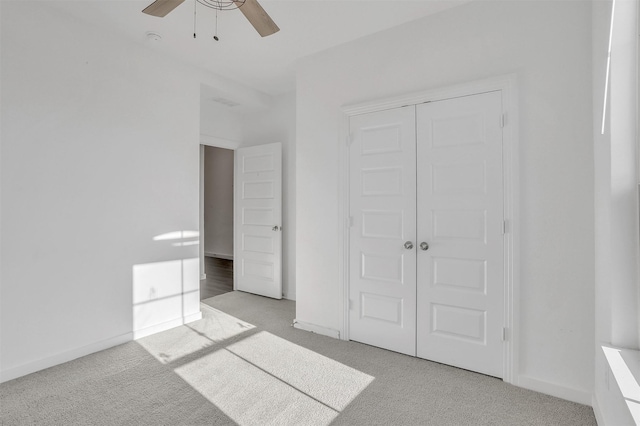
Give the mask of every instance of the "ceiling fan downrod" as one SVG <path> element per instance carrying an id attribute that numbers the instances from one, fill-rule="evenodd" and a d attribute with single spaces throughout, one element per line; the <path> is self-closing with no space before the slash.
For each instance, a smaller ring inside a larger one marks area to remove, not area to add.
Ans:
<path id="1" fill-rule="evenodd" d="M 194 32 L 193 36 L 195 40 L 196 36 L 196 32 L 197 18 L 197 13 L 196 15 L 197 9 L 197 0 L 194 0 Z"/>
<path id="2" fill-rule="evenodd" d="M 215 30 L 213 38 L 215 41 L 219 41 L 219 39 L 217 35 L 218 31 L 218 9 L 216 9 L 215 24 Z"/>

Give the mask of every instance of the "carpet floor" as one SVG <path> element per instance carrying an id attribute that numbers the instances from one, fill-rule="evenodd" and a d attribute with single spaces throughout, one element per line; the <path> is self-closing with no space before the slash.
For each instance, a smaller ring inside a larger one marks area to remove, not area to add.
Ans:
<path id="1" fill-rule="evenodd" d="M 295 302 L 270 299 L 239 292 L 231 292 L 202 301 L 203 320 L 198 321 L 65 363 L 0 385 L 0 420 L 3 425 L 366 425 L 545 425 L 596 425 L 593 410 L 589 407 L 509 385 L 498 379 L 357 343 L 338 340 L 294 329 L 291 324 L 295 314 Z"/>

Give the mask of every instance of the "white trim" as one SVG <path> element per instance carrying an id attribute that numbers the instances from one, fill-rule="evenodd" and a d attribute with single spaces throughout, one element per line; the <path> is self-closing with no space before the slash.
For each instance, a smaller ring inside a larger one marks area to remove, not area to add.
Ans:
<path id="1" fill-rule="evenodd" d="M 133 333 L 127 333 L 122 335 L 111 338 L 88 345 L 60 353 L 38 360 L 29 362 L 0 372 L 0 383 L 8 381 L 70 361 L 85 356 L 116 346 L 126 343 L 133 340 Z"/>
<path id="2" fill-rule="evenodd" d="M 199 312 L 189 315 L 183 317 L 183 321 L 182 325 L 190 323 L 196 321 L 201 320 L 203 317 L 202 313 L 200 310 Z"/>
<path id="3" fill-rule="evenodd" d="M 347 144 L 350 136 L 348 123 L 351 116 L 428 102 L 478 94 L 494 91 L 502 91 L 503 112 L 506 117 L 503 133 L 504 216 L 510 227 L 505 235 L 505 327 L 508 331 L 508 338 L 504 345 L 504 360 L 503 381 L 513 384 L 519 368 L 519 324 L 518 315 L 520 311 L 519 298 L 519 231 L 520 227 L 519 198 L 519 158 L 517 77 L 515 73 L 446 87 L 427 90 L 371 102 L 343 106 L 341 110 L 342 135 L 347 138 L 345 143 L 341 143 L 340 162 L 340 190 L 338 211 L 343 222 L 340 228 L 340 277 L 342 289 L 342 300 L 344 316 L 340 333 L 348 341 L 349 320 L 348 255 L 349 233 L 346 224 L 349 217 L 349 162 Z"/>
<path id="4" fill-rule="evenodd" d="M 236 220 L 239 214 L 238 208 L 237 206 L 238 202 L 236 194 L 237 192 L 237 188 L 235 188 L 235 180 L 238 173 L 238 164 L 237 151 L 234 150 L 233 169 L 233 183 L 234 187 L 233 194 L 233 216 L 234 220 L 233 227 L 233 242 L 234 240 L 233 248 L 233 254 L 235 259 L 237 253 L 236 236 L 237 227 Z M 232 277 L 233 279 L 233 290 L 236 291 L 238 286 L 237 283 L 238 279 L 237 278 L 238 275 L 235 270 Z"/>
<path id="5" fill-rule="evenodd" d="M 204 255 L 206 257 L 210 257 L 228 260 L 233 260 L 233 254 L 225 254 L 217 253 L 205 252 Z"/>
<path id="6" fill-rule="evenodd" d="M 556 397 L 566 400 L 586 405 L 591 406 L 593 398 L 591 393 L 586 391 L 568 387 L 559 384 L 541 380 L 526 376 L 518 376 L 517 386 Z"/>
<path id="7" fill-rule="evenodd" d="M 210 146 L 227 149 L 234 150 L 240 147 L 241 142 L 212 136 L 200 133 L 200 144 L 203 145 Z"/>
<path id="8" fill-rule="evenodd" d="M 515 75 L 510 75 L 496 81 L 502 91 L 503 109 L 505 116 L 505 124 L 503 128 L 503 165 L 504 217 L 509 225 L 504 237 L 505 247 L 504 259 L 505 273 L 505 326 L 508 331 L 508 339 L 504 347 L 503 357 L 504 361 L 503 380 L 508 383 L 513 383 L 519 370 L 520 326 L 519 318 L 520 306 L 520 283 L 518 279 L 520 275 L 520 254 L 519 249 L 520 223 L 519 172 L 520 168 L 519 159 L 519 120 L 517 79 Z"/>
<path id="9" fill-rule="evenodd" d="M 205 194 L 204 189 L 204 180 L 205 158 L 205 145 L 201 144 L 199 146 L 199 208 L 198 212 L 199 228 L 199 265 L 200 279 L 202 280 L 206 279 L 206 274 L 204 262 L 204 198 Z M 198 297 L 200 300 L 200 293 Z"/>
<path id="10" fill-rule="evenodd" d="M 464 83 L 461 84 L 415 92 L 381 100 L 357 104 L 343 106 L 341 109 L 344 114 L 350 116 L 385 110 L 434 101 L 478 94 L 485 92 L 492 91 L 501 90 L 509 86 L 516 81 L 516 74 L 509 74 L 507 75 Z"/>
<path id="11" fill-rule="evenodd" d="M 596 420 L 597 425 L 601 426 L 605 426 L 605 423 L 604 418 L 597 399 L 595 393 L 592 397 L 592 400 L 591 405 L 593 409 Z"/>
<path id="12" fill-rule="evenodd" d="M 340 331 L 336 330 L 313 324 L 309 323 L 301 322 L 294 319 L 293 324 L 294 328 L 326 336 L 338 339 L 340 339 Z"/>
<path id="13" fill-rule="evenodd" d="M 133 331 L 133 339 L 135 340 L 154 334 L 164 331 L 202 319 L 202 311 L 197 311 L 199 312 L 186 316 L 181 317 L 183 318 L 178 318 L 138 330 Z"/>
<path id="14" fill-rule="evenodd" d="M 338 208 L 339 218 L 344 218 L 339 225 L 339 230 L 342 242 L 339 252 L 339 275 L 342 282 L 343 294 L 343 310 L 342 329 L 339 333 L 343 340 L 349 340 L 349 311 L 350 307 L 349 298 L 349 267 L 350 245 L 349 238 L 350 196 L 349 173 L 349 164 L 350 160 L 349 153 L 349 146 L 351 142 L 351 136 L 349 133 L 349 115 L 340 112 L 339 122 L 341 127 L 341 135 L 344 135 L 339 145 L 339 182 L 344 183 L 339 188 L 339 197 Z"/>

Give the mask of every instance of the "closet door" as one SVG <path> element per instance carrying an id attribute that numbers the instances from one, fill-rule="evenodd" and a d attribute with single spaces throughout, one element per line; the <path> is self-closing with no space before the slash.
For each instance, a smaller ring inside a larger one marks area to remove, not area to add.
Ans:
<path id="1" fill-rule="evenodd" d="M 350 126 L 352 141 L 350 149 L 350 298 L 350 339 L 406 354 L 415 356 L 416 320 L 416 251 L 415 247 L 416 223 L 416 197 L 415 106 L 401 108 L 351 117 Z"/>
<path id="2" fill-rule="evenodd" d="M 492 92 L 417 105 L 418 213 L 417 308 L 417 356 L 498 377 L 503 376 L 503 344 L 502 340 L 504 299 L 502 134 L 501 120 L 502 116 L 501 92 Z"/>

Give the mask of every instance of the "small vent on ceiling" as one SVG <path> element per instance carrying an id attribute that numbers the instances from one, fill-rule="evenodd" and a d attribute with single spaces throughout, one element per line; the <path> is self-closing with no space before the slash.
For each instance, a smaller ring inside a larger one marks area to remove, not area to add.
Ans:
<path id="1" fill-rule="evenodd" d="M 218 103 L 227 107 L 235 107 L 240 105 L 240 104 L 234 101 L 225 98 L 219 97 L 214 97 L 209 99 L 212 101 Z"/>

